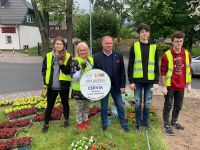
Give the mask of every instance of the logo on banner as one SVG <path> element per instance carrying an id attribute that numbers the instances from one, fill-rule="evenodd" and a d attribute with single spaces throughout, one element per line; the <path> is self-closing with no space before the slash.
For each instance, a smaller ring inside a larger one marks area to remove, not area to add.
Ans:
<path id="1" fill-rule="evenodd" d="M 85 73 L 82 77 L 80 81 L 80 88 L 82 95 L 88 99 L 95 101 L 99 100 L 103 98 L 109 93 L 111 86 L 111 82 L 109 77 L 106 72 L 103 71 L 98 69 L 93 69 Z"/>

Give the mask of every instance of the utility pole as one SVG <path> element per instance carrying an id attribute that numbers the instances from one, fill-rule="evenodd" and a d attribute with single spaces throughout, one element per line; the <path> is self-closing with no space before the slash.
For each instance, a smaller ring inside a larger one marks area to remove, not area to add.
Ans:
<path id="1" fill-rule="evenodd" d="M 90 13 L 90 47 L 91 57 L 92 55 L 92 8 L 93 0 L 89 0 L 90 2 L 90 11 L 89 9 Z"/>

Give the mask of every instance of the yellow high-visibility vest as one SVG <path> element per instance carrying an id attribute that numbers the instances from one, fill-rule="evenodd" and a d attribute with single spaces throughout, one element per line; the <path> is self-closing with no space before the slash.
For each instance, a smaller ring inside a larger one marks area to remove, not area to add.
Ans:
<path id="1" fill-rule="evenodd" d="M 72 85 L 71 86 L 73 90 L 80 91 L 80 78 L 78 79 L 74 80 L 76 79 L 72 79 Z M 86 62 L 80 57 L 76 57 L 76 58 L 73 59 L 76 60 L 77 60 L 79 65 L 80 68 L 81 66 L 81 64 Z M 94 61 L 92 57 L 88 57 L 89 60 L 92 66 L 94 65 Z M 88 71 L 90 70 L 90 68 L 87 64 L 85 70 L 82 74 L 82 75 Z"/>
<path id="2" fill-rule="evenodd" d="M 143 78 L 143 68 L 142 63 L 141 50 L 140 43 L 139 41 L 134 43 L 134 47 L 135 59 L 133 73 L 133 78 Z M 156 44 L 150 44 L 149 56 L 148 63 L 148 80 L 154 80 L 155 78 L 155 72 L 154 74 L 155 66 L 155 56 L 156 48 Z"/>
<path id="3" fill-rule="evenodd" d="M 173 72 L 174 67 L 173 58 L 171 51 L 172 50 L 169 50 L 164 53 L 166 54 L 168 61 L 168 70 L 166 74 L 166 86 L 171 86 L 171 79 Z M 186 49 L 185 51 L 185 55 L 186 65 L 186 84 L 190 83 L 191 81 L 191 73 L 190 66 L 189 57 L 189 53 Z"/>
<path id="4" fill-rule="evenodd" d="M 52 62 L 53 56 L 52 52 L 50 52 L 46 54 L 47 60 L 47 67 L 45 81 L 47 85 L 49 84 L 51 73 Z M 59 79 L 60 80 L 67 81 L 71 81 L 71 75 L 69 74 L 67 75 L 62 72 L 60 68 Z M 67 51 L 66 53 L 66 57 L 65 58 L 64 65 L 67 65 L 67 63 L 70 57 L 70 55 Z"/>

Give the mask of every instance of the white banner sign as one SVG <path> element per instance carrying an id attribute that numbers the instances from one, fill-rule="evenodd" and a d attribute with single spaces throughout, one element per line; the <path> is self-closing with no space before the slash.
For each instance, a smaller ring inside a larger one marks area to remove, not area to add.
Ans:
<path id="1" fill-rule="evenodd" d="M 82 94 L 88 99 L 95 101 L 99 100 L 103 98 L 109 93 L 111 86 L 111 82 L 109 77 L 106 72 L 103 71 L 98 69 L 93 69 L 85 73 L 82 77 L 80 81 L 80 89 Z"/>

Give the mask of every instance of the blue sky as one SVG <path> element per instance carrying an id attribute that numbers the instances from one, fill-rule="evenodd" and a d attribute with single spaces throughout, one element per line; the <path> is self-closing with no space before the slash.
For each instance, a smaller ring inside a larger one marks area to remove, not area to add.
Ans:
<path id="1" fill-rule="evenodd" d="M 79 4 L 80 9 L 83 9 L 88 12 L 89 10 L 89 0 L 76 0 Z"/>
<path id="2" fill-rule="evenodd" d="M 73 0 L 76 1 L 79 3 L 79 8 L 85 10 L 87 12 L 89 12 L 89 0 Z M 27 0 L 29 2 L 32 0 Z"/>

